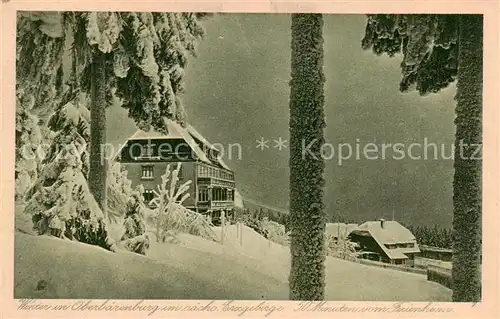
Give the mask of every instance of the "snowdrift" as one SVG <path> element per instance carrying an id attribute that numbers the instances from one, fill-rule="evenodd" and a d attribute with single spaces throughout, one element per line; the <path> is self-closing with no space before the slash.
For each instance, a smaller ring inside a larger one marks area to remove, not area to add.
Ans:
<path id="1" fill-rule="evenodd" d="M 15 261 L 14 298 L 34 298 L 51 299 L 55 298 L 74 299 L 81 298 L 108 299 L 246 299 L 250 300 L 269 299 L 283 300 L 288 298 L 288 286 L 283 282 L 221 256 L 197 251 L 171 244 L 160 244 L 153 246 L 156 250 L 156 257 L 161 250 L 165 259 L 161 261 L 127 252 L 113 253 L 98 247 L 44 236 L 34 236 L 19 233 L 15 234 Z"/>

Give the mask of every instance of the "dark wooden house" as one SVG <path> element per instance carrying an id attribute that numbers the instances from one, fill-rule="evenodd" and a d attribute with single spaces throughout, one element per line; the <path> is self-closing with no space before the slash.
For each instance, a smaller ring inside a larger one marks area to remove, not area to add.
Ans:
<path id="1" fill-rule="evenodd" d="M 358 244 L 359 250 L 359 254 L 361 258 L 371 259 L 382 262 L 394 264 L 414 266 L 414 256 L 420 252 L 415 236 L 405 227 L 400 224 L 396 221 L 387 221 L 381 219 L 378 221 L 368 221 L 360 225 L 349 234 L 348 239 Z"/>
<path id="2" fill-rule="evenodd" d="M 229 219 L 234 218 L 235 182 L 234 172 L 228 167 L 220 157 L 218 151 L 200 134 L 191 126 L 183 127 L 174 121 L 166 120 L 167 134 L 163 134 L 153 131 L 146 132 L 139 130 L 126 141 L 116 158 L 128 172 L 128 176 L 132 183 L 132 187 L 143 184 L 145 202 L 149 204 L 155 196 L 153 192 L 162 181 L 161 176 L 165 174 L 167 166 L 170 164 L 171 169 L 175 168 L 177 163 L 182 163 L 178 185 L 188 180 L 192 181 L 188 191 L 190 195 L 183 203 L 185 207 L 200 213 L 210 216 L 215 223 L 220 218 L 222 209 Z"/>

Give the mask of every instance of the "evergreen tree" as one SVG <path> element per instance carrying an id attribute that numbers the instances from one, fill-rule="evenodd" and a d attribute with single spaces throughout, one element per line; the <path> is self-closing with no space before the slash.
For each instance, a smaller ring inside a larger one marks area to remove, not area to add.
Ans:
<path id="1" fill-rule="evenodd" d="M 454 240 L 453 245 L 454 250 L 452 275 L 453 281 L 453 301 L 462 302 L 476 302 L 481 300 L 480 254 L 481 250 L 481 169 L 482 161 L 479 156 L 473 157 L 476 147 L 482 143 L 482 129 L 481 125 L 482 109 L 483 30 L 483 15 L 392 15 L 368 15 L 365 36 L 362 41 L 362 48 L 371 49 L 377 54 L 387 53 L 390 57 L 401 52 L 404 56 L 401 64 L 402 74 L 400 90 L 404 92 L 414 88 L 422 95 L 440 91 L 458 78 L 456 98 L 455 120 L 456 130 L 454 162 L 453 199 L 454 210 L 453 219 Z"/>
<path id="2" fill-rule="evenodd" d="M 325 143 L 323 131 L 325 126 L 324 111 L 324 104 L 323 45 L 322 29 L 323 19 L 321 14 L 292 14 L 291 37 L 291 56 L 290 131 L 290 205 L 291 267 L 289 279 L 291 300 L 320 300 L 324 299 L 325 277 L 324 261 L 326 257 L 325 236 L 326 216 L 323 203 L 324 181 L 323 175 L 324 167 L 324 162 L 321 155 L 321 146 Z M 302 143 L 308 144 L 313 143 L 310 149 L 312 154 L 302 155 Z"/>
<path id="3" fill-rule="evenodd" d="M 23 200 L 27 190 L 31 187 L 38 177 L 40 160 L 42 156 L 41 151 L 44 150 L 40 148 L 43 140 L 41 127 L 38 124 L 38 117 L 32 114 L 30 109 L 25 108 L 27 105 L 22 105 L 19 99 L 16 99 L 16 125 L 15 146 L 16 144 L 15 156 L 16 160 L 15 165 L 15 200 Z"/>
<path id="4" fill-rule="evenodd" d="M 265 214 L 263 208 L 259 208 L 258 216 L 258 220 L 261 221 L 262 221 L 265 216 Z"/>
<path id="5" fill-rule="evenodd" d="M 196 41 L 203 35 L 203 29 L 198 23 L 196 13 L 164 13 L 130 12 L 126 13 L 108 12 L 77 13 L 76 20 L 75 43 L 83 56 L 87 56 L 91 62 L 84 66 L 84 79 L 90 79 L 83 87 L 91 92 L 92 100 L 91 116 L 92 118 L 90 150 L 90 165 L 89 186 L 101 207 L 106 207 L 106 158 L 102 146 L 106 140 L 105 132 L 106 114 L 105 108 L 109 105 L 109 96 L 115 95 L 121 99 L 123 107 L 129 109 L 129 116 L 134 119 L 138 127 L 146 131 L 152 128 L 167 134 L 164 122 L 164 118 L 172 118 L 182 124 L 186 122 L 185 113 L 180 98 L 183 88 L 183 71 L 187 62 L 187 53 L 194 53 Z"/>
<path id="6" fill-rule="evenodd" d="M 112 222 L 117 222 L 119 218 L 123 217 L 126 210 L 128 200 L 132 197 L 133 193 L 139 191 L 132 188 L 132 182 L 127 178 L 128 173 L 119 162 L 116 162 L 109 167 L 107 180 L 108 196 L 107 204 L 108 216 Z"/>
<path id="7" fill-rule="evenodd" d="M 41 121 L 45 121 L 54 110 L 58 103 L 58 94 L 61 90 L 62 63 L 65 46 L 65 42 L 63 26 L 64 22 L 61 14 L 56 12 L 33 12 L 19 11 L 17 18 L 16 47 L 16 93 L 21 107 L 30 110 L 33 115 L 38 117 Z"/>
<path id="8" fill-rule="evenodd" d="M 26 193 L 37 179 L 41 168 L 40 164 L 44 157 L 43 146 L 49 143 L 49 131 L 45 125 L 48 117 L 54 110 L 60 100 L 62 89 L 62 59 L 64 51 L 64 39 L 60 36 L 62 32 L 61 26 L 62 22 L 59 14 L 51 12 L 38 13 L 30 12 L 19 12 L 17 17 L 16 48 L 16 135 L 15 143 L 16 149 L 15 186 L 16 200 L 23 200 Z"/>
<path id="9" fill-rule="evenodd" d="M 49 120 L 48 125 L 54 134 L 53 143 L 42 163 L 43 167 L 39 178 L 27 195 L 28 201 L 24 211 L 32 216 L 34 229 L 41 235 L 47 234 L 62 238 L 75 239 L 82 242 L 100 246 L 107 249 L 112 249 L 114 242 L 108 237 L 101 210 L 90 191 L 86 179 L 89 167 L 86 143 L 89 132 L 89 111 L 86 106 L 88 101 L 83 94 L 79 94 L 75 99 L 59 107 Z"/>
<path id="10" fill-rule="evenodd" d="M 54 109 L 50 104 L 43 104 L 56 96 L 62 56 L 67 37 L 72 40 L 73 74 L 82 74 L 81 80 L 74 84 L 90 94 L 91 98 L 90 117 L 90 169 L 88 178 L 89 188 L 103 211 L 106 212 L 106 190 L 107 164 L 103 146 L 106 141 L 105 131 L 106 115 L 105 108 L 119 99 L 140 128 L 146 130 L 152 128 L 165 133 L 164 118 L 172 118 L 183 124 L 186 120 L 181 101 L 179 97 L 183 90 L 183 70 L 186 65 L 188 52 L 194 53 L 195 43 L 203 34 L 203 29 L 197 20 L 205 14 L 185 13 L 81 12 L 46 13 L 42 12 L 23 15 L 19 24 L 18 39 L 18 92 L 23 93 L 34 91 L 35 104 L 49 113 Z M 35 55 L 32 50 L 40 54 Z"/>

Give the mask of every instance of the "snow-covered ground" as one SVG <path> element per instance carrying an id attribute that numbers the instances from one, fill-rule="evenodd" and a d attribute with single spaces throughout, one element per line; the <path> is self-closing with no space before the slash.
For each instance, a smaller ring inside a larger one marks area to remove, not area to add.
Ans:
<path id="1" fill-rule="evenodd" d="M 15 236 L 15 298 L 92 298 L 177 299 L 268 299 L 283 300 L 288 298 L 288 285 L 287 280 L 290 264 L 289 248 L 271 243 L 248 227 L 243 227 L 243 238 L 241 244 L 237 234 L 236 226 L 228 226 L 223 245 L 190 235 L 178 235 L 178 243 L 159 244 L 153 241 L 146 257 L 122 251 L 115 254 L 93 246 L 43 236 L 39 237 L 17 232 Z M 328 257 L 326 263 L 326 300 L 404 301 L 451 301 L 451 291 L 436 283 L 428 282 L 425 276 L 368 266 Z M 215 228 L 216 233 L 220 236 L 220 228 Z"/>
<path id="2" fill-rule="evenodd" d="M 451 301 L 451 290 L 427 280 L 425 275 L 403 272 L 391 269 L 381 268 L 360 264 L 327 256 L 326 261 L 326 300 L 355 300 L 378 301 Z M 289 248 L 270 242 L 248 227 L 243 227 L 243 238 L 241 247 L 237 234 L 236 225 L 226 227 L 226 234 L 223 248 L 216 244 L 219 252 L 240 252 L 259 261 L 262 268 L 268 273 L 286 282 L 290 267 L 290 255 Z M 206 247 L 193 242 L 192 247 L 197 246 L 199 250 Z M 216 231 L 220 237 L 220 226 Z M 217 251 L 214 246 L 213 254 Z"/>
<path id="3" fill-rule="evenodd" d="M 73 299 L 77 298 L 142 299 L 248 299 L 252 300 L 263 299 L 288 299 L 288 290 L 286 284 L 247 265 L 243 259 L 240 263 L 222 256 L 188 249 L 174 244 L 152 245 L 151 256 L 146 257 L 123 251 L 113 253 L 97 247 L 43 236 L 39 237 L 19 233 L 15 234 L 15 257 L 14 294 L 15 298 L 58 298 Z"/>

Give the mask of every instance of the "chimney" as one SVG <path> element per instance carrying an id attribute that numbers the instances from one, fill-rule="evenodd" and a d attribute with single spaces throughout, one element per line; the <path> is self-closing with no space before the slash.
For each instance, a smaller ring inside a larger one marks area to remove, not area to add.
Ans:
<path id="1" fill-rule="evenodd" d="M 381 228 L 384 228 L 385 219 L 379 219 Z"/>

